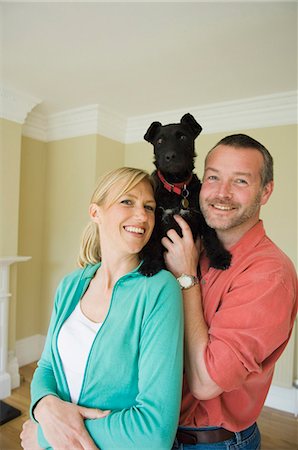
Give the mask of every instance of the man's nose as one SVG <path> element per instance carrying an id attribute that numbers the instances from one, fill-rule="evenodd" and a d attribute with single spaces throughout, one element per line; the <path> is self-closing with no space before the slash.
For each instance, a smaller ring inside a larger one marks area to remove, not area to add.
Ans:
<path id="1" fill-rule="evenodd" d="M 223 198 L 227 197 L 231 197 L 232 193 L 231 187 L 231 183 L 228 181 L 221 181 L 218 186 L 218 195 Z"/>

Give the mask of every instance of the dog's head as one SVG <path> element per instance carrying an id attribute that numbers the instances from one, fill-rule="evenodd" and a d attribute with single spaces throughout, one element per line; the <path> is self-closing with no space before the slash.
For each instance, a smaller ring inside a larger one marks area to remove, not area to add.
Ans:
<path id="1" fill-rule="evenodd" d="M 194 143 L 195 140 L 202 130 L 202 127 L 199 125 L 191 114 L 187 113 L 181 119 L 180 123 L 163 125 L 159 122 L 153 122 L 148 129 L 144 137 L 145 140 L 153 144 L 155 158 L 154 163 L 157 169 L 161 171 L 168 181 L 181 181 L 190 175 L 194 167 L 195 150 Z"/>

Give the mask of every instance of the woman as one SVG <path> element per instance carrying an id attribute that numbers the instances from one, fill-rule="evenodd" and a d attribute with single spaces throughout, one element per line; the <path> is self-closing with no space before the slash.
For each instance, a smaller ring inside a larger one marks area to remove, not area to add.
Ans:
<path id="1" fill-rule="evenodd" d="M 22 445 L 26 450 L 37 448 L 72 449 L 171 449 L 178 421 L 181 393 L 183 325 L 181 293 L 175 278 L 167 271 L 163 270 L 152 277 L 142 276 L 138 270 L 142 263 L 140 256 L 152 233 L 155 220 L 155 203 L 152 183 L 149 175 L 140 169 L 121 168 L 112 171 L 102 177 L 92 197 L 89 212 L 91 221 L 83 235 L 79 259 L 80 269 L 65 277 L 59 285 L 44 351 L 33 378 L 31 389 L 31 414 L 33 420 L 26 422 L 21 435 Z"/>

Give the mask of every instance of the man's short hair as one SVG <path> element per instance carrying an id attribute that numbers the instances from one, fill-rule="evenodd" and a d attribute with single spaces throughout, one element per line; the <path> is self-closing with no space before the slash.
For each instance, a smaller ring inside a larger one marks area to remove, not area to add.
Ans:
<path id="1" fill-rule="evenodd" d="M 215 148 L 220 145 L 231 146 L 237 148 L 252 148 L 258 150 L 262 154 L 264 162 L 261 173 L 261 182 L 263 187 L 268 183 L 273 180 L 273 159 L 270 153 L 261 143 L 249 136 L 244 134 L 232 134 L 234 135 L 227 136 L 221 139 L 210 151 L 210 152 Z"/>

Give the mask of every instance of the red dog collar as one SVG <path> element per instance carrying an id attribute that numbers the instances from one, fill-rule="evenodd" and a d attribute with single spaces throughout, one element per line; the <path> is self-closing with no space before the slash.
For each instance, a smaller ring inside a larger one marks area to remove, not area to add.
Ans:
<path id="1" fill-rule="evenodd" d="M 165 188 L 166 189 L 170 192 L 173 192 L 177 194 L 178 195 L 182 195 L 183 190 L 185 190 L 187 185 L 189 184 L 192 178 L 192 173 L 189 179 L 183 182 L 179 183 L 174 183 L 172 184 L 167 181 L 163 176 L 160 171 L 157 171 L 157 174 L 159 178 L 163 184 Z"/>

